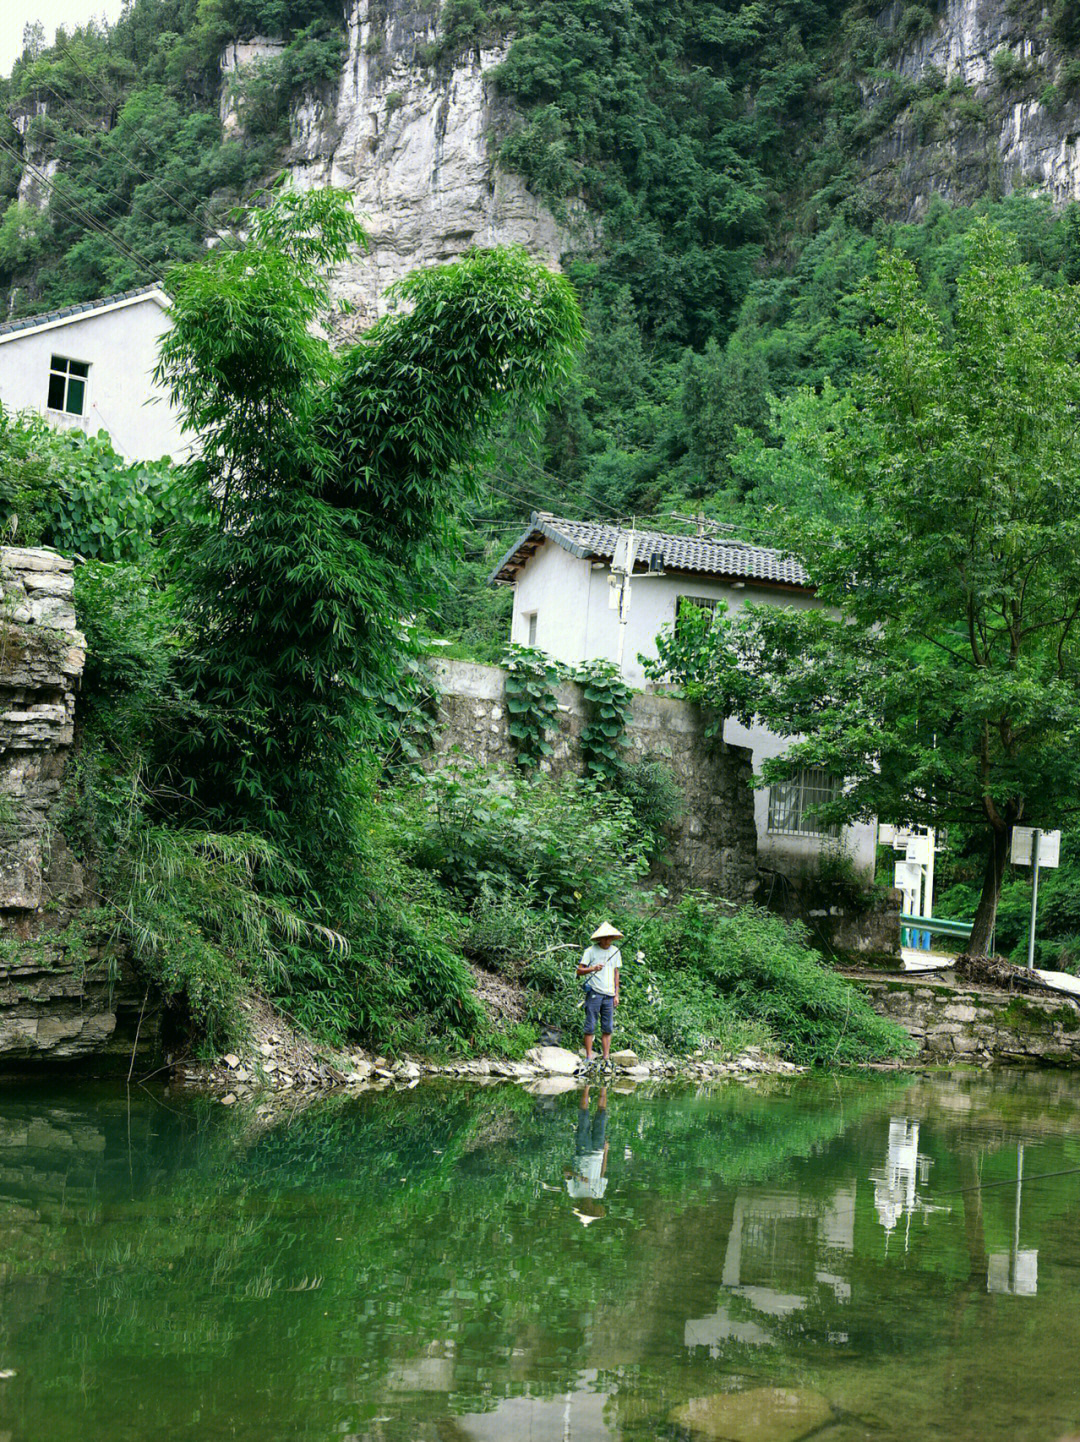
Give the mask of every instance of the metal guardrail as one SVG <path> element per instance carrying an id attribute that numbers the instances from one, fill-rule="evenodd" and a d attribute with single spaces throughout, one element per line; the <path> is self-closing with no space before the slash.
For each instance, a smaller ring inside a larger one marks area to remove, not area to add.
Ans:
<path id="1" fill-rule="evenodd" d="M 969 939 L 972 929 L 972 923 L 961 921 L 917 916 L 901 913 L 900 922 L 903 927 L 961 939 Z"/>

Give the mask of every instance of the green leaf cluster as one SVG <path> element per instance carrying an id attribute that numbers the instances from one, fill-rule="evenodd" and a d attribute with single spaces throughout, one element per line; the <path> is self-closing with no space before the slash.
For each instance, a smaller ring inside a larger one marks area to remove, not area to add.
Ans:
<path id="1" fill-rule="evenodd" d="M 614 782 L 620 779 L 623 769 L 622 748 L 626 745 L 625 732 L 631 711 L 632 694 L 614 663 L 604 660 L 594 660 L 580 666 L 573 675 L 581 687 L 586 709 L 586 720 L 578 739 L 585 773 L 599 781 Z"/>
<path id="2" fill-rule="evenodd" d="M 561 668 L 542 651 L 516 644 L 505 647 L 501 662 L 506 673 L 505 702 L 509 718 L 507 731 L 514 745 L 517 764 L 523 768 L 536 770 L 554 751 L 546 736 L 558 728 L 558 703 L 554 688 L 562 676 Z"/>
<path id="3" fill-rule="evenodd" d="M 79 431 L 56 431 L 34 412 L 11 414 L 0 405 L 0 514 L 6 532 L 19 544 L 50 546 L 72 556 L 126 563 L 143 558 L 160 538 L 185 514 L 187 501 L 176 471 L 167 457 L 157 462 L 127 462 L 115 451 L 104 431 L 91 436 Z"/>

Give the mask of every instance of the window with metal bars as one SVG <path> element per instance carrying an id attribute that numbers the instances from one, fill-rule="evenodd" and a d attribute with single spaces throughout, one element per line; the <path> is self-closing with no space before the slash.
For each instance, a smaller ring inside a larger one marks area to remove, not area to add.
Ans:
<path id="1" fill-rule="evenodd" d="M 834 837 L 839 836 L 839 826 L 821 820 L 820 808 L 838 797 L 842 783 L 822 767 L 803 768 L 792 780 L 770 786 L 769 795 L 768 830 L 771 834 Z"/>
<path id="2" fill-rule="evenodd" d="M 85 395 L 89 368 L 88 364 L 54 354 L 51 358 L 47 402 L 48 408 L 79 416 L 83 415 L 85 410 Z"/>
<path id="3" fill-rule="evenodd" d="M 720 598 L 685 595 L 679 595 L 676 604 L 676 617 L 675 630 L 678 635 L 681 621 L 691 610 L 704 611 L 710 615 L 714 613 L 719 603 Z"/>

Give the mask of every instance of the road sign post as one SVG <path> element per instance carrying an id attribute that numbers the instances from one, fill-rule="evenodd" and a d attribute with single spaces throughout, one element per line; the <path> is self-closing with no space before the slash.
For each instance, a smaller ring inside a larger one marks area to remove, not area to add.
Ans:
<path id="1" fill-rule="evenodd" d="M 1033 971 L 1037 912 L 1039 869 L 1039 855 L 1041 831 L 1035 828 L 1032 844 L 1032 891 L 1028 946 L 1028 969 Z"/>
<path id="2" fill-rule="evenodd" d="M 1037 914 L 1039 869 L 1059 867 L 1061 830 L 1045 831 L 1039 828 L 1014 827 L 1010 859 L 1013 864 L 1032 866 L 1032 892 L 1028 944 L 1028 970 L 1034 970 L 1034 958 Z"/>

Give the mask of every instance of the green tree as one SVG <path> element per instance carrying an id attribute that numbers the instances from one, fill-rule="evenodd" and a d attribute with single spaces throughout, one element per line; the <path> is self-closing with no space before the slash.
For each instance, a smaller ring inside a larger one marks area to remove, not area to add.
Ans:
<path id="1" fill-rule="evenodd" d="M 871 297 L 880 319 L 875 360 L 854 386 L 856 415 L 827 449 L 827 472 L 846 503 L 829 517 L 799 519 L 799 547 L 825 608 L 807 613 L 766 607 L 747 615 L 734 638 L 742 666 L 756 678 L 755 707 L 772 728 L 799 739 L 765 774 L 778 779 L 805 765 L 822 765 L 848 781 L 831 812 L 834 820 L 877 814 L 890 821 L 977 826 L 985 837 L 985 871 L 970 946 L 975 955 L 988 951 L 1013 826 L 1057 826 L 1080 806 L 1080 459 L 1075 440 L 1080 394 L 1080 291 L 1038 289 L 1016 259 L 1015 244 L 984 222 L 972 232 L 968 263 L 960 276 L 953 336 L 920 294 L 913 265 L 894 253 L 883 258 Z"/>
<path id="2" fill-rule="evenodd" d="M 176 550 L 180 601 L 195 640 L 191 681 L 213 720 L 182 743 L 198 800 L 221 822 L 270 835 L 325 898 L 347 892 L 349 861 L 362 845 L 349 804 L 358 751 L 377 737 L 377 696 L 400 671 L 403 622 L 422 602 L 435 553 L 450 542 L 454 515 L 469 489 L 485 436 L 512 399 L 537 405 L 563 373 L 581 337 L 580 317 L 569 285 L 517 250 L 474 252 L 456 264 L 417 272 L 397 286 L 398 308 L 352 346 L 336 354 L 310 328 L 328 298 L 325 271 L 363 239 L 344 192 L 285 193 L 250 217 L 248 242 L 173 273 L 173 326 L 161 349 L 160 373 L 202 450 L 186 472 L 196 497 L 212 504 L 213 516 L 189 523 Z"/>

